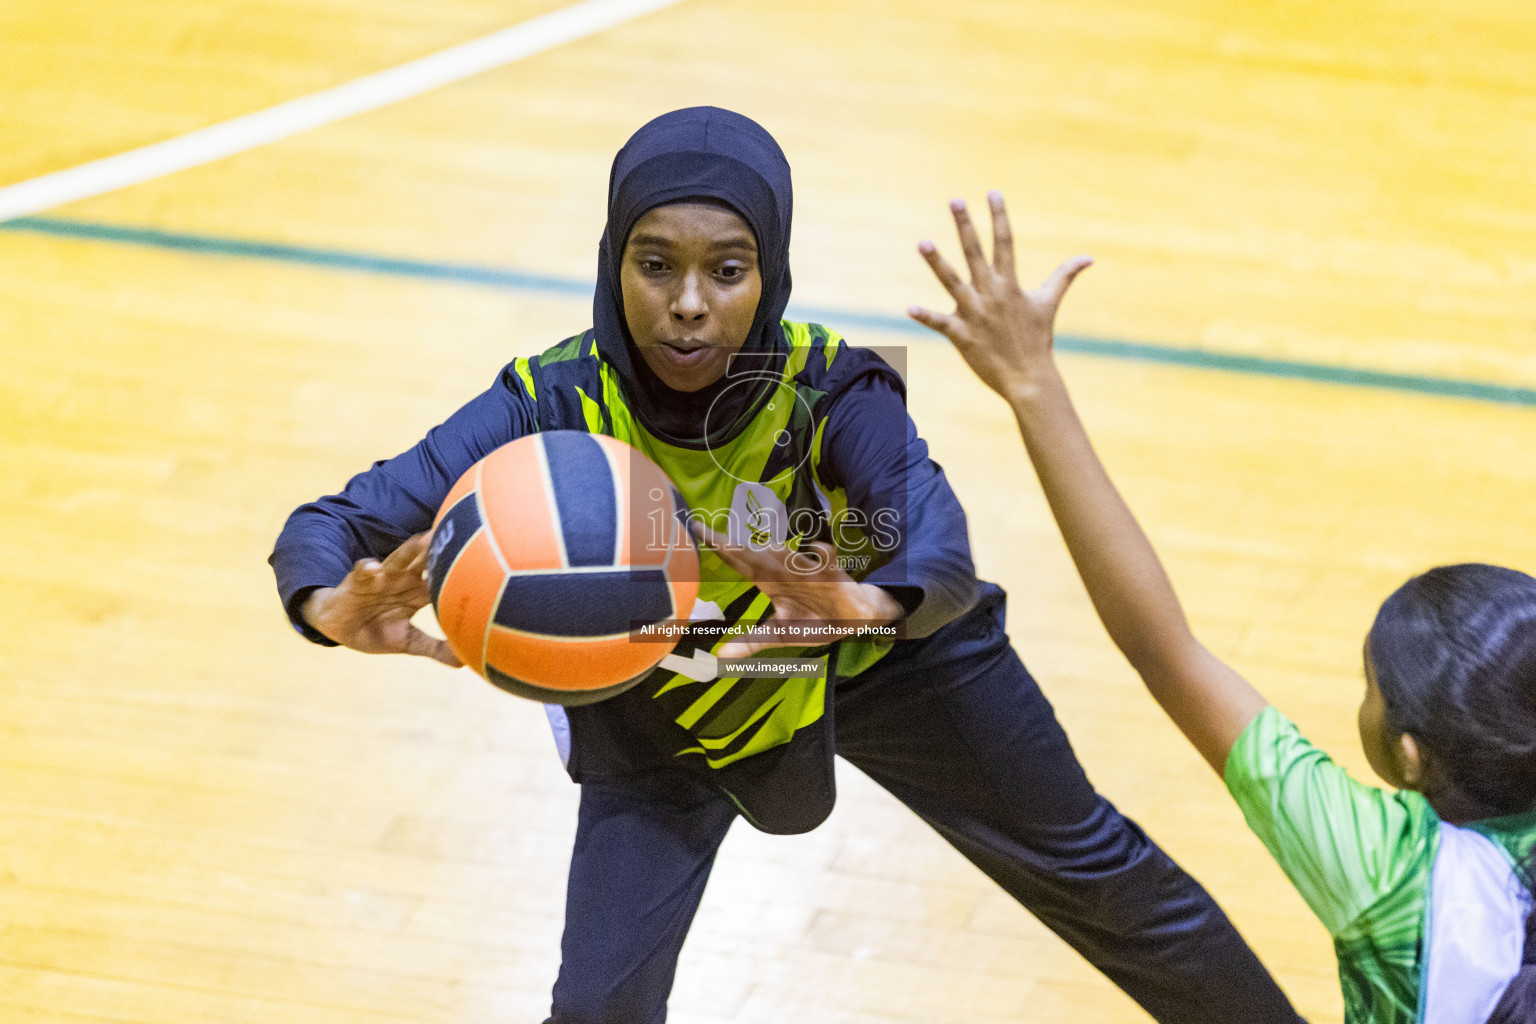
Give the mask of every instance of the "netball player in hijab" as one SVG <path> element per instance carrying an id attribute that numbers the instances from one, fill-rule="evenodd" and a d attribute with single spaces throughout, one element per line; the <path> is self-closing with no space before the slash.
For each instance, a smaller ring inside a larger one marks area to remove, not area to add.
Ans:
<path id="1" fill-rule="evenodd" d="M 773 138 L 748 118 L 707 106 L 671 112 L 642 127 L 613 162 L 591 328 L 534 357 L 515 359 L 489 388 L 410 449 L 291 515 L 271 559 L 293 625 L 314 642 L 454 659 L 407 621 L 428 599 L 420 574 L 431 517 L 459 474 L 498 446 L 537 430 L 573 429 L 608 434 L 636 446 L 667 472 L 702 522 L 700 608 L 737 638 L 690 629 L 669 666 L 749 653 L 765 645 L 774 622 L 823 627 L 840 640 L 802 651 L 810 667 L 794 678 L 701 679 L 662 667 L 617 696 L 585 707 L 550 708 L 558 742 L 581 797 L 552 1020 L 558 1024 L 660 1024 L 682 944 L 725 832 L 738 816 L 765 832 L 804 832 L 823 821 L 834 803 L 833 753 L 841 754 L 895 795 L 1162 1022 L 1295 1022 L 1294 1010 L 1213 901 L 1142 832 L 1092 789 L 1041 692 L 1012 651 L 1004 631 L 1004 593 L 974 578 L 962 510 L 905 412 L 902 378 L 874 353 L 850 347 L 828 327 L 782 320 L 791 289 L 788 253 L 792 208 L 789 166 Z M 891 642 L 853 633 L 895 624 L 905 637 Z"/>

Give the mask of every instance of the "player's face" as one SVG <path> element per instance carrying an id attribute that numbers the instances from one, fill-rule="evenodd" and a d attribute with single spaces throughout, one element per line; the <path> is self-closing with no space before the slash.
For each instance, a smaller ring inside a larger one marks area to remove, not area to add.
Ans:
<path id="1" fill-rule="evenodd" d="M 1410 788 L 1406 779 L 1400 751 L 1401 737 L 1388 723 L 1384 702 L 1376 680 L 1368 644 L 1364 652 L 1366 692 L 1358 713 L 1358 726 L 1366 758 L 1372 769 L 1384 781 L 1395 788 Z"/>
<path id="2" fill-rule="evenodd" d="M 621 266 L 621 285 L 625 316 L 631 334 L 647 366 L 671 390 L 694 392 L 719 380 L 727 370 L 729 358 L 743 346 L 753 321 L 762 289 L 757 247 L 752 231 L 740 217 L 723 207 L 699 203 L 682 203 L 655 208 L 639 219 L 627 240 Z"/>

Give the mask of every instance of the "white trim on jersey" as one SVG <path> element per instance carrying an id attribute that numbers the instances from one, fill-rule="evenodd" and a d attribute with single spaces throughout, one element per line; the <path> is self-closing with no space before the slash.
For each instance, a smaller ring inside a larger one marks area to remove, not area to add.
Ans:
<path id="1" fill-rule="evenodd" d="M 1432 869 L 1429 947 L 1425 976 L 1424 1011 L 1420 1024 L 1484 1024 L 1520 967 L 1524 943 L 1526 919 L 1531 910 L 1530 890 L 1520 881 L 1508 856 L 1498 845 L 1476 831 L 1441 823 L 1438 852 Z"/>
<path id="2" fill-rule="evenodd" d="M 570 727 L 566 710 L 562 705 L 545 703 L 544 709 L 552 730 L 557 750 L 564 765 L 569 766 L 571 750 Z"/>

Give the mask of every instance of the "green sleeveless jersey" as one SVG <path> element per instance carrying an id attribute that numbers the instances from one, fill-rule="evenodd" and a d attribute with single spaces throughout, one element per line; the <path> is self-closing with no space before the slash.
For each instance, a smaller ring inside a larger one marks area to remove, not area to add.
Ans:
<path id="1" fill-rule="evenodd" d="M 647 430 L 632 411 L 623 380 L 597 349 L 592 331 L 570 338 L 538 356 L 515 360 L 513 370 L 536 406 L 540 430 L 573 429 L 612 436 L 639 449 L 667 473 L 694 514 L 716 528 L 731 522 L 760 544 L 770 540 L 795 547 L 809 539 L 832 539 L 841 561 L 857 579 L 880 563 L 876 529 L 848 523 L 846 493 L 828 483 L 821 471 L 825 427 L 832 404 L 845 388 L 873 373 L 902 385 L 894 370 L 870 352 L 849 347 L 838 334 L 818 325 L 783 321 L 787 350 L 781 366 L 742 382 L 759 389 L 758 400 L 725 437 L 689 446 L 666 442 Z M 798 677 L 694 679 L 660 668 L 618 697 L 569 712 L 574 732 L 592 717 L 623 718 L 623 728 L 639 728 L 670 761 L 703 773 L 734 802 L 751 823 L 765 831 L 798 832 L 815 826 L 830 812 L 833 798 L 829 686 L 870 666 L 891 650 L 888 642 L 845 640 L 828 646 L 780 652 L 817 661 L 818 669 Z M 720 613 L 711 630 L 689 628 L 675 653 L 717 649 L 729 639 L 719 627 L 748 628 L 771 613 L 770 599 L 708 550 L 700 550 L 699 607 Z"/>

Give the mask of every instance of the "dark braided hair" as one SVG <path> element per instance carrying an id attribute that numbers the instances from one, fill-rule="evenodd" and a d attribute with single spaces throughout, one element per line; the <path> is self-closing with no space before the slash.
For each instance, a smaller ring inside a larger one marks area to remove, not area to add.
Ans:
<path id="1" fill-rule="evenodd" d="M 1439 567 L 1409 580 L 1383 603 L 1366 641 L 1389 722 L 1395 729 L 1413 736 L 1437 773 L 1486 818 L 1526 812 L 1536 806 L 1536 579 L 1514 570 L 1476 563 Z M 1536 914 L 1528 916 L 1522 966 L 1497 1005 L 1487 1024 L 1531 1024 L 1536 1021 Z M 1527 884 L 1536 885 L 1535 851 L 1524 872 Z"/>

